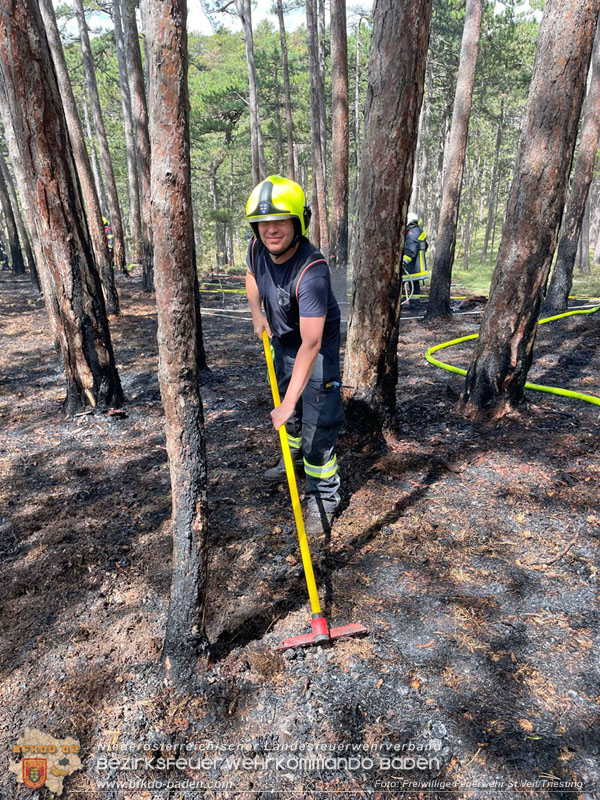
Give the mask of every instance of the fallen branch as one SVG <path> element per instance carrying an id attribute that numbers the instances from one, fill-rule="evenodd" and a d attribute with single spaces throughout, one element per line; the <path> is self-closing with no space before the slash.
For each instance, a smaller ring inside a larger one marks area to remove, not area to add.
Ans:
<path id="1" fill-rule="evenodd" d="M 579 534 L 577 533 L 558 554 L 551 559 L 546 561 L 535 562 L 530 566 L 546 566 L 551 565 L 555 563 L 563 557 L 571 548 L 575 543 L 577 539 Z"/>

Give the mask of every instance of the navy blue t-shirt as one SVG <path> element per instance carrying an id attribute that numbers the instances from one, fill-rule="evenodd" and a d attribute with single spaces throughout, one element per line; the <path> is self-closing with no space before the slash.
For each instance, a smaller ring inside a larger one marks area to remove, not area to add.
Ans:
<path id="1" fill-rule="evenodd" d="M 250 243 L 246 259 L 248 268 L 255 278 L 268 322 L 273 335 L 278 338 L 284 347 L 297 350 L 301 344 L 299 317 L 326 317 L 320 353 L 328 363 L 316 365 L 315 372 L 320 373 L 322 366 L 325 377 L 337 380 L 339 376 L 340 309 L 331 287 L 329 268 L 320 251 L 303 236 L 298 249 L 292 258 L 282 264 L 274 264 L 267 250 L 258 238 Z M 307 264 L 298 285 L 297 301 L 290 296 L 293 282 L 300 268 L 303 264 Z"/>
<path id="2" fill-rule="evenodd" d="M 339 330 L 340 316 L 340 309 L 331 288 L 330 274 L 328 266 L 320 251 L 311 244 L 306 238 L 302 237 L 299 248 L 292 258 L 282 264 L 274 263 L 264 245 L 257 239 L 250 243 L 247 256 L 248 268 L 255 278 L 272 333 L 279 338 L 289 339 L 290 344 L 295 335 L 299 346 L 301 342 L 299 336 L 299 317 L 326 317 L 323 341 L 327 340 Z M 298 285 L 297 300 L 290 296 L 293 282 L 301 266 L 307 264 Z"/>

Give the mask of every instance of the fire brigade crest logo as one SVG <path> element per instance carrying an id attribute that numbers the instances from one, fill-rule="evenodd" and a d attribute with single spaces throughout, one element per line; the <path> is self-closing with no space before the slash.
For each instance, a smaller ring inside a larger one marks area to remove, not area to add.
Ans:
<path id="1" fill-rule="evenodd" d="M 24 785 L 32 789 L 40 788 L 46 782 L 47 774 L 47 759 L 35 758 L 24 758 L 22 762 L 22 775 Z"/>
<path id="2" fill-rule="evenodd" d="M 260 214 L 267 214 L 269 210 L 269 204 L 266 202 L 260 202 L 258 208 Z"/>
<path id="3" fill-rule="evenodd" d="M 37 729 L 26 729 L 24 734 L 12 748 L 13 756 L 22 756 L 21 760 L 9 761 L 9 771 L 15 774 L 17 782 L 31 789 L 37 789 L 44 786 L 53 794 L 60 796 L 63 791 L 64 779 L 83 767 L 78 755 L 80 750 L 79 742 L 73 738 L 57 739 Z"/>

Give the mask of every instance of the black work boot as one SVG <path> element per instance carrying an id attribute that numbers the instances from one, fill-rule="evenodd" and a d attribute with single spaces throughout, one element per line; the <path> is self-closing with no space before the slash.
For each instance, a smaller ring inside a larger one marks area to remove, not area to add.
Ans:
<path id="1" fill-rule="evenodd" d="M 317 536 L 329 533 L 331 529 L 332 522 L 335 515 L 335 510 L 326 511 L 326 510 L 313 503 L 308 505 L 304 520 L 305 531 L 308 536 Z"/>
<path id="2" fill-rule="evenodd" d="M 275 466 L 268 469 L 263 473 L 263 478 L 268 481 L 275 483 L 283 482 L 287 479 L 283 456 L 281 456 L 278 462 Z M 303 464 L 302 452 L 298 450 L 290 450 L 293 464 L 297 476 Z"/>

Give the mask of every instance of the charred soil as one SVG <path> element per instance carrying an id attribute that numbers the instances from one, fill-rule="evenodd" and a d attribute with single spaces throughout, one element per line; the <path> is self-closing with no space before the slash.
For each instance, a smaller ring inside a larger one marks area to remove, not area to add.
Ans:
<path id="1" fill-rule="evenodd" d="M 323 602 L 330 624 L 365 623 L 370 635 L 322 649 L 279 652 L 274 648 L 284 637 L 309 631 L 310 615 L 287 488 L 265 485 L 260 474 L 278 459 L 278 441 L 269 421 L 270 397 L 260 344 L 253 336 L 242 293 L 203 294 L 203 327 L 210 369 L 202 384 L 208 450 L 211 553 L 206 625 L 213 652 L 184 696 L 164 684 L 158 664 L 167 611 L 170 577 L 169 476 L 156 371 L 157 354 L 154 301 L 133 279 L 120 285 L 122 316 L 112 321 L 114 345 L 126 399 L 122 414 L 63 414 L 64 387 L 42 302 L 32 296 L 27 280 L 0 275 L 1 444 L 0 536 L 2 597 L 0 706 L 2 770 L 0 796 L 17 800 L 33 797 L 7 770 L 13 747 L 28 728 L 80 740 L 83 769 L 66 778 L 64 798 L 105 799 L 337 796 L 342 797 L 594 797 L 600 789 L 600 662 L 598 658 L 600 512 L 598 508 L 598 406 L 530 392 L 520 415 L 491 427 L 472 425 L 454 411 L 463 380 L 426 364 L 427 346 L 477 331 L 478 315 L 458 316 L 442 326 L 424 325 L 419 306 L 406 312 L 399 328 L 398 434 L 381 440 L 345 429 L 337 453 L 343 482 L 343 507 L 326 540 L 311 542 Z M 540 328 L 530 380 L 600 395 L 600 336 L 597 317 L 569 318 Z M 445 353 L 452 364 L 467 365 L 470 343 Z M 186 760 L 160 768 L 158 759 L 176 756 Z M 127 769 L 126 757 L 139 757 L 136 770 Z M 51 794 L 44 787 L 32 795 L 44 800 Z"/>

